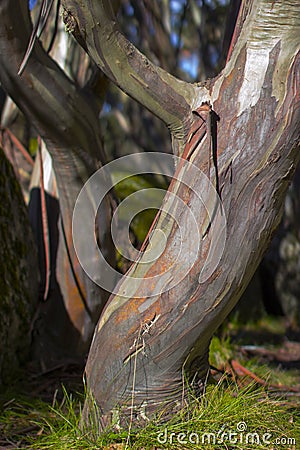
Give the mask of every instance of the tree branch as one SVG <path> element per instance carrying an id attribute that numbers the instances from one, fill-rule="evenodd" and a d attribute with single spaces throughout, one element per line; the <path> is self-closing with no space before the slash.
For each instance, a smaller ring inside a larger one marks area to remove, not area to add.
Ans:
<path id="1" fill-rule="evenodd" d="M 62 3 L 65 9 L 64 16 L 65 23 L 70 26 L 70 30 L 96 63 L 111 80 L 129 95 L 143 105 L 165 123 L 176 138 L 182 139 L 184 132 L 184 123 L 190 112 L 190 105 L 195 91 L 193 85 L 177 79 L 151 62 L 130 43 L 120 32 L 109 0 L 93 0 L 88 3 L 75 0 L 64 0 Z"/>

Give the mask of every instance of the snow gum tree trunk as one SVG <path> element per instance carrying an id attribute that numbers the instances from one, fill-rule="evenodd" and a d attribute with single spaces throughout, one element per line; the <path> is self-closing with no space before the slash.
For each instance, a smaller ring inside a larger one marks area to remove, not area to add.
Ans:
<path id="1" fill-rule="evenodd" d="M 136 262 L 118 286 L 118 292 L 111 296 L 96 328 L 86 367 L 87 385 L 99 408 L 101 427 L 110 422 L 114 410 L 119 409 L 136 417 L 150 414 L 163 405 L 172 407 L 183 398 L 183 368 L 198 387 L 204 382 L 208 369 L 208 348 L 211 336 L 237 302 L 256 269 L 280 219 L 285 192 L 299 160 L 299 9 L 297 1 L 284 1 L 251 0 L 242 2 L 228 60 L 224 70 L 214 79 L 198 85 L 192 85 L 176 79 L 149 61 L 119 32 L 109 1 L 89 1 L 63 0 L 65 20 L 78 40 L 108 77 L 130 95 L 163 120 L 171 131 L 174 153 L 190 161 L 210 178 L 221 196 L 222 212 L 226 218 L 226 239 L 221 243 L 213 232 L 214 216 L 209 219 L 195 192 L 202 193 L 208 188 L 202 177 L 195 177 L 189 166 L 179 162 L 176 169 L 176 179 L 171 184 L 163 203 L 164 213 L 159 215 L 153 230 L 163 230 L 166 236 L 165 249 L 152 264 L 144 264 L 145 254 Z M 165 216 L 176 209 L 181 225 L 189 222 L 189 214 L 192 210 L 202 232 L 196 260 L 192 262 L 191 256 L 195 241 L 193 232 L 180 237 L 180 227 L 171 219 L 166 223 Z M 198 277 L 205 271 L 209 249 L 222 247 L 222 255 L 209 277 Z M 178 284 L 170 288 L 173 275 L 165 269 L 173 263 L 176 254 Z M 92 404 L 87 400 L 83 417 L 88 422 Z M 180 279 L 180 267 L 183 272 L 190 262 L 189 274 Z M 192 178 L 192 189 L 180 182 Z M 151 246 L 160 246 L 159 239 L 152 239 Z M 179 257 L 174 250 L 180 245 L 183 249 Z M 182 201 L 181 206 L 176 202 L 179 196 Z M 140 277 L 134 283 L 131 277 Z"/>

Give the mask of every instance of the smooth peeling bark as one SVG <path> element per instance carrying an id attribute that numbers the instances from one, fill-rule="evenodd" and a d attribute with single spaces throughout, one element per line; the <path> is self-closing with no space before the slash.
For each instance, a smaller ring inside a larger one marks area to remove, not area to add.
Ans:
<path id="1" fill-rule="evenodd" d="M 211 83 L 209 92 L 214 111 L 219 115 L 217 138 L 219 183 L 227 224 L 227 237 L 221 259 L 210 278 L 199 284 L 199 274 L 205 265 L 208 249 L 212 243 L 212 226 L 201 243 L 197 259 L 187 276 L 176 286 L 161 294 L 152 295 L 156 286 L 148 278 L 161 273 L 158 283 L 165 287 L 172 282 L 170 275 L 165 273 L 165 269 L 172 264 L 178 244 L 183 246 L 181 257 L 177 262 L 176 276 L 180 277 L 180 268 L 185 269 L 195 241 L 194 233 L 187 234 L 181 241 L 179 230 L 171 220 L 165 221 L 165 214 L 161 214 L 155 229 L 163 229 L 167 236 L 166 250 L 151 266 L 143 264 L 143 256 L 126 274 L 142 277 L 140 282 L 134 282 L 129 278 L 121 280 L 118 287 L 118 293 L 111 298 L 101 317 L 94 336 L 86 368 L 87 385 L 100 410 L 100 428 L 111 422 L 113 412 L 119 409 L 135 418 L 150 415 L 162 406 L 172 408 L 184 398 L 183 368 L 199 388 L 205 381 L 208 368 L 207 352 L 211 336 L 237 302 L 256 269 L 280 219 L 285 193 L 299 158 L 299 26 L 297 2 L 272 2 L 256 0 L 243 5 L 248 15 L 237 25 L 242 28 L 230 59 L 222 73 Z M 175 181 L 169 189 L 186 202 L 202 227 L 205 215 L 196 193 Z M 192 162 L 207 174 L 208 168 L 208 139 L 206 138 L 192 156 Z M 169 191 L 164 201 L 164 210 L 172 212 L 176 207 L 182 226 L 189 221 L 189 209 L 176 206 Z M 206 99 L 200 86 L 195 96 L 190 101 L 190 113 Z M 84 419 L 88 424 L 94 409 L 87 399 L 84 410 Z M 193 188 L 200 193 L 205 189 L 198 179 L 192 179 Z M 88 52 L 97 56 L 102 50 L 100 40 Z M 179 173 L 180 178 L 190 180 L 188 169 Z M 210 172 L 211 181 L 216 180 L 213 166 Z M 122 86 L 124 79 L 117 77 L 117 83 Z"/>
<path id="2" fill-rule="evenodd" d="M 35 47 L 22 76 L 17 75 L 20 64 L 26 51 L 31 31 L 31 24 L 26 2 L 15 0 L 9 1 L 1 0 L 0 5 L 1 20 L 0 27 L 0 83 L 25 115 L 30 119 L 45 142 L 52 157 L 59 193 L 61 214 L 65 237 L 61 233 L 58 252 L 57 275 L 64 300 L 66 309 L 77 311 L 73 324 L 80 334 L 79 342 L 73 343 L 76 348 L 81 347 L 79 352 L 87 350 L 92 332 L 108 295 L 88 278 L 82 269 L 74 250 L 72 239 L 72 214 L 75 202 L 82 186 L 89 177 L 99 166 L 99 160 L 104 160 L 98 116 L 98 109 L 91 99 L 78 89 L 51 58 L 45 52 L 37 40 Z M 108 232 L 111 214 L 110 200 L 106 198 L 100 210 L 101 224 L 99 228 L 99 240 L 112 264 L 114 259 L 110 237 Z M 95 258 L 95 269 L 101 274 L 101 265 L 97 259 L 97 246 L 89 251 Z M 76 282 L 70 263 L 71 259 L 76 275 Z M 67 255 L 64 240 L 66 240 L 69 256 Z M 77 282 L 83 295 L 79 294 Z M 85 297 L 88 308 L 83 303 Z M 55 298 L 53 303 L 55 317 Z M 69 334 L 66 327 L 65 334 Z"/>

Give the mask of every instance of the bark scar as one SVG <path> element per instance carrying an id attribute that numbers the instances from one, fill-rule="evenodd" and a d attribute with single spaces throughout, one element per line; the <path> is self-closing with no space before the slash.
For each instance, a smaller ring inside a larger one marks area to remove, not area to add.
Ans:
<path id="1" fill-rule="evenodd" d="M 129 349 L 130 351 L 125 357 L 123 360 L 123 364 L 127 364 L 130 359 L 137 356 L 137 354 L 141 352 L 145 355 L 145 351 L 144 350 L 146 347 L 145 339 L 144 335 L 149 334 L 150 330 L 155 324 L 158 320 L 160 318 L 161 314 L 157 315 L 155 313 L 152 319 L 148 320 L 141 324 L 139 328 L 137 337 L 135 338 L 133 343 Z"/>
<path id="2" fill-rule="evenodd" d="M 73 33 L 78 26 L 77 22 L 75 18 L 69 10 L 64 9 L 62 13 L 63 23 L 64 21 L 65 26 L 65 30 L 69 33 Z"/>
<path id="3" fill-rule="evenodd" d="M 204 102 L 201 106 L 192 112 L 195 117 L 184 153 L 182 158 L 189 160 L 192 155 L 202 142 L 203 138 L 207 135 L 209 143 L 208 148 L 208 178 L 210 178 L 210 163 L 212 158 L 215 172 L 216 190 L 220 197 L 218 165 L 217 156 L 218 146 L 217 141 L 218 133 L 217 124 L 220 120 L 219 116 L 212 108 L 211 104 L 208 102 Z"/>

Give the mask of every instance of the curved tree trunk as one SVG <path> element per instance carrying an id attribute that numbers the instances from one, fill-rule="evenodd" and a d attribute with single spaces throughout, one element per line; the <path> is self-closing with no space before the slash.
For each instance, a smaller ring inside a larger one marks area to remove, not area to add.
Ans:
<path id="1" fill-rule="evenodd" d="M 177 246 L 182 246 L 181 258 L 177 259 L 178 278 L 189 262 L 195 242 L 194 234 L 187 235 L 181 240 L 179 227 L 171 220 L 165 225 L 164 214 L 160 215 L 155 227 L 168 234 L 164 252 L 151 264 L 144 264 L 144 256 L 132 266 L 127 275 L 118 285 L 118 293 L 110 298 L 97 326 L 86 367 L 87 384 L 100 409 L 103 425 L 110 422 L 112 411 L 120 408 L 129 415 L 150 414 L 164 404 L 172 406 L 183 399 L 183 366 L 199 387 L 205 380 L 208 369 L 207 353 L 211 336 L 237 302 L 257 267 L 280 220 L 285 193 L 299 158 L 299 9 L 296 2 L 256 0 L 243 2 L 230 51 L 230 58 L 221 74 L 203 85 L 191 85 L 177 80 L 151 63 L 130 44 L 119 31 L 108 1 L 93 0 L 88 5 L 74 0 L 63 0 L 66 22 L 72 25 L 71 30 L 103 71 L 118 85 L 164 121 L 172 132 L 174 154 L 182 155 L 209 176 L 212 182 L 216 181 L 227 223 L 227 236 L 221 258 L 209 278 L 199 282 L 199 276 L 206 268 L 208 251 L 215 243 L 214 222 L 214 215 L 210 227 L 206 211 L 199 203 L 197 192 L 201 195 L 207 188 L 202 178 L 193 178 L 191 166 L 179 163 L 175 175 L 182 181 L 192 181 L 193 191 L 177 180 L 172 183 L 163 204 L 164 210 L 171 213 L 176 209 L 181 224 L 188 223 L 191 210 L 202 232 L 200 248 L 187 276 L 174 287 L 162 293 L 157 292 L 158 284 L 166 288 L 172 280 L 172 275 L 164 269 L 172 264 Z M 219 123 L 211 130 L 208 105 L 203 107 L 203 102 L 209 102 Z M 91 405 L 87 400 L 84 415 L 88 423 Z M 179 196 L 189 208 L 182 208 L 176 203 Z M 152 283 L 152 277 L 158 274 L 160 282 Z M 206 134 L 200 138 L 202 126 L 206 127 Z M 133 283 L 133 276 L 142 278 Z M 152 246 L 161 244 L 153 239 Z M 212 159 L 211 150 L 216 153 Z"/>
<path id="2" fill-rule="evenodd" d="M 150 235 L 151 251 L 157 250 L 159 255 L 153 263 L 146 262 L 147 253 L 139 259 L 120 282 L 103 313 L 96 329 L 86 368 L 87 384 L 101 411 L 101 426 L 110 422 L 114 409 L 121 409 L 132 417 L 149 415 L 163 405 L 172 407 L 184 398 L 182 371 L 186 370 L 198 389 L 204 384 L 208 369 L 208 347 L 212 334 L 237 302 L 260 261 L 280 218 L 285 193 L 299 157 L 299 42 L 298 1 L 245 0 L 242 4 L 227 64 L 218 77 L 201 85 L 182 82 L 153 64 L 122 36 L 118 29 L 111 2 L 107 0 L 92 0 L 87 3 L 75 0 L 62 0 L 65 24 L 97 64 L 110 79 L 161 119 L 171 130 L 174 155 L 184 157 L 178 161 L 175 175 L 154 226 L 154 231 L 161 230 L 167 238 L 163 252 L 157 232 Z M 81 284 L 90 295 L 88 302 L 92 311 L 99 311 L 99 301 L 103 305 L 101 289 L 94 290 L 78 263 L 71 238 L 71 213 L 81 186 L 97 166 L 97 150 L 101 148 L 97 116 L 91 102 L 65 76 L 37 44 L 21 80 L 16 74 L 26 48 L 30 25 L 24 2 L 13 0 L 0 0 L 0 68 L 1 83 L 24 112 L 32 119 L 46 141 L 54 162 L 68 247 Z M 203 173 L 207 175 L 221 196 L 222 204 L 217 203 L 214 190 L 210 189 Z M 108 202 L 103 209 L 102 219 L 106 225 L 111 215 Z M 86 421 L 90 421 L 91 403 L 87 400 L 84 411 Z M 87 251 L 91 255 L 97 255 L 95 242 Z M 210 218 L 201 200 L 212 206 Z M 84 324 L 90 329 L 95 318 L 88 317 Z M 227 222 L 227 238 L 222 227 L 222 216 Z M 101 236 L 105 242 L 107 227 Z M 95 260 L 95 278 L 99 270 Z"/>

